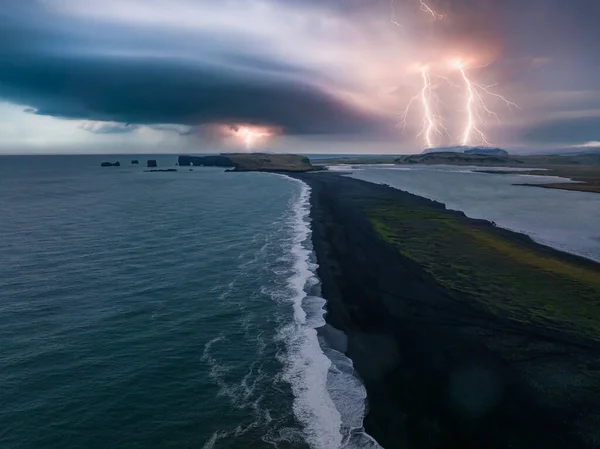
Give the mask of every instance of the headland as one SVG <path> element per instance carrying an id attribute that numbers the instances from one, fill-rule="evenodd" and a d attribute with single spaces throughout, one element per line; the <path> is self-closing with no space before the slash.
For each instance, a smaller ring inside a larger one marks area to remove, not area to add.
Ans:
<path id="1" fill-rule="evenodd" d="M 220 155 L 202 156 L 179 156 L 178 162 L 180 166 L 204 166 L 225 167 L 237 172 L 244 171 L 285 172 L 305 172 L 318 170 L 321 169 L 312 165 L 310 159 L 304 156 L 291 154 L 249 153 L 224 153 Z"/>

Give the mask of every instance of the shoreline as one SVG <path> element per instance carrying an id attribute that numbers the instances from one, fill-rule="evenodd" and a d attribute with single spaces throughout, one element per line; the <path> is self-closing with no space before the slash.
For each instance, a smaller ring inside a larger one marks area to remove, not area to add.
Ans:
<path id="1" fill-rule="evenodd" d="M 307 445 L 311 447 L 339 447 L 380 449 L 363 430 L 363 422 L 366 412 L 366 390 L 352 368 L 352 361 L 345 353 L 345 335 L 328 325 L 325 320 L 326 302 L 321 292 L 321 282 L 316 271 L 316 256 L 310 236 L 312 232 L 310 210 L 311 187 L 304 181 L 286 175 L 282 177 L 299 186 L 299 191 L 290 208 L 294 232 L 290 248 L 295 272 L 287 281 L 293 294 L 291 298 L 293 309 L 293 322 L 285 325 L 278 332 L 278 336 L 288 349 L 287 353 L 278 357 L 284 368 L 282 377 L 291 387 L 293 394 L 293 410 L 295 418 L 302 426 Z"/>
<path id="2" fill-rule="evenodd" d="M 597 408 L 591 407 L 600 397 L 585 391 L 563 392 L 573 387 L 568 381 L 554 392 L 544 394 L 551 386 L 551 379 L 542 382 L 544 371 L 562 369 L 567 374 L 582 362 L 600 365 L 597 341 L 553 329 L 544 329 L 532 323 L 521 323 L 493 314 L 465 301 L 458 301 L 419 264 L 403 255 L 377 235 L 361 207 L 378 198 L 395 201 L 413 201 L 430 208 L 458 216 L 480 227 L 485 226 L 521 246 L 542 251 L 547 256 L 597 269 L 599 264 L 537 244 L 527 236 L 498 228 L 483 220 L 467 219 L 461 212 L 447 211 L 441 204 L 394 189 L 329 173 L 291 175 L 307 183 L 312 190 L 311 203 L 313 245 L 319 264 L 318 272 L 327 306 L 326 322 L 347 334 L 349 356 L 367 391 L 368 410 L 364 422 L 365 430 L 387 449 L 395 447 L 457 447 L 526 448 L 591 447 L 599 436 L 595 430 L 600 418 Z M 519 354 L 529 358 L 515 363 L 506 354 Z M 582 417 L 578 409 L 586 406 L 591 412 Z"/>
<path id="3" fill-rule="evenodd" d="M 556 169 L 548 168 L 540 168 L 542 169 L 519 170 L 520 171 L 510 170 L 473 170 L 477 173 L 481 173 L 499 175 L 524 175 L 549 176 L 562 178 L 566 181 L 536 184 L 534 183 L 517 183 L 512 185 L 531 187 L 570 191 L 575 191 L 587 193 L 600 193 L 600 184 L 588 182 L 585 180 L 579 180 L 574 177 L 576 175 L 566 172 L 560 173 L 556 173 Z"/>
<path id="4" fill-rule="evenodd" d="M 549 189 L 568 191 L 574 191 L 586 193 L 600 193 L 600 185 L 596 185 L 583 183 L 573 182 L 562 182 L 560 183 L 556 183 L 534 184 L 529 183 L 515 184 L 514 185 L 530 187 L 535 187 Z"/>

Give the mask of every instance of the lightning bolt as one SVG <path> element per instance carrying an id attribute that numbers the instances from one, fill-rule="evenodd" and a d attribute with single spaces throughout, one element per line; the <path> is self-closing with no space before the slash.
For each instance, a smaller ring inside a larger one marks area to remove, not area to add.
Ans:
<path id="1" fill-rule="evenodd" d="M 435 113 L 439 100 L 432 87 L 430 70 L 428 66 L 421 66 L 419 69 L 422 79 L 423 85 L 419 93 L 412 98 L 409 102 L 401 117 L 401 121 L 398 125 L 405 129 L 408 115 L 413 105 L 417 101 L 421 103 L 423 114 L 423 126 L 417 137 L 422 137 L 428 148 L 434 146 L 434 136 L 442 133 L 442 130 L 448 132 L 441 122 L 441 118 Z M 421 12 L 422 11 L 430 15 L 435 19 L 440 19 L 444 16 L 437 13 L 423 0 L 419 0 Z M 395 0 L 390 0 L 390 22 L 396 26 L 402 27 L 396 17 Z"/>
<path id="2" fill-rule="evenodd" d="M 466 125 L 460 139 L 462 145 L 469 146 L 475 138 L 487 145 L 490 144 L 485 134 L 480 128 L 480 123 L 486 123 L 484 113 L 500 122 L 498 115 L 488 107 L 484 97 L 494 97 L 503 101 L 509 110 L 513 108 L 519 109 L 518 105 L 491 90 L 496 84 L 486 85 L 479 84 L 468 74 L 468 68 L 464 62 L 459 60 L 453 63 L 453 68 L 459 70 L 466 94 L 465 99 Z M 427 147 L 433 147 L 435 136 L 441 135 L 443 130 L 448 135 L 447 129 L 443 125 L 441 117 L 435 114 L 440 102 L 431 83 L 432 76 L 429 66 L 421 66 L 419 70 L 421 74 L 423 85 L 419 93 L 410 100 L 402 115 L 398 126 L 406 127 L 408 115 L 414 103 L 418 101 L 422 104 L 423 118 L 423 126 L 417 137 L 422 137 Z M 430 7 L 426 0 L 419 0 L 421 11 L 429 15 L 435 20 L 442 19 L 444 15 L 440 14 Z M 395 0 L 390 0 L 390 22 L 398 27 L 402 27 L 396 18 Z M 459 87 L 448 78 L 438 74 L 432 75 L 447 81 L 454 89 Z"/>
<path id="3" fill-rule="evenodd" d="M 390 0 L 390 22 L 396 26 L 401 27 L 403 26 L 399 23 L 398 22 L 396 16 L 395 4 L 395 0 Z"/>
<path id="4" fill-rule="evenodd" d="M 431 76 L 429 67 L 423 65 L 420 70 L 423 85 L 419 93 L 412 98 L 406 108 L 402 116 L 402 120 L 400 124 L 403 128 L 406 127 L 407 118 L 413 104 L 417 101 L 421 103 L 423 114 L 423 126 L 417 137 L 422 137 L 428 148 L 434 147 L 434 139 L 435 135 L 440 135 L 443 131 L 447 131 L 441 122 L 441 118 L 435 113 L 439 100 L 436 95 L 431 83 Z"/>
<path id="5" fill-rule="evenodd" d="M 259 131 L 246 127 L 241 127 L 237 132 L 238 135 L 242 137 L 245 143 L 247 150 L 252 150 L 254 142 L 257 140 L 270 136 L 270 133 L 263 131 Z"/>
<path id="6" fill-rule="evenodd" d="M 489 90 L 496 85 L 494 84 L 487 86 L 478 84 L 469 76 L 465 64 L 461 61 L 457 61 L 454 65 L 459 71 L 466 91 L 465 110 L 467 116 L 465 128 L 461 138 L 461 144 L 467 146 L 471 144 L 474 137 L 478 138 L 482 142 L 487 145 L 490 144 L 486 136 L 479 127 L 478 122 L 485 121 L 480 111 L 484 111 L 489 116 L 494 117 L 499 123 L 500 121 L 497 114 L 488 107 L 484 99 L 484 95 L 495 97 L 503 101 L 508 109 L 519 108 L 518 105 L 508 100 L 504 97 Z"/>
<path id="7" fill-rule="evenodd" d="M 434 11 L 424 0 L 420 0 L 420 10 L 430 15 L 435 19 L 441 19 L 445 16 Z"/>
<path id="8" fill-rule="evenodd" d="M 419 0 L 420 6 L 420 10 L 430 15 L 435 19 L 441 19 L 445 16 L 438 13 L 434 10 L 423 0 Z M 394 25 L 403 28 L 403 27 L 397 20 L 395 4 L 395 0 L 390 0 L 390 22 Z"/>

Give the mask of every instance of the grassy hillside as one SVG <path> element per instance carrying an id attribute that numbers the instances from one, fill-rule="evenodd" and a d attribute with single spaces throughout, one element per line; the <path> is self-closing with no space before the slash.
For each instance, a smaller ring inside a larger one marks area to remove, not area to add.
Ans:
<path id="1" fill-rule="evenodd" d="M 293 154 L 241 153 L 227 153 L 216 156 L 179 156 L 179 165 L 186 166 L 206 166 L 229 167 L 236 171 L 269 171 L 292 172 L 303 172 L 316 170 L 307 157 Z"/>
<path id="2" fill-rule="evenodd" d="M 246 154 L 242 153 L 234 154 L 222 154 L 226 157 L 231 160 L 234 165 L 236 171 L 280 171 L 299 172 L 315 170 L 308 157 L 291 154 L 275 154 L 253 153 Z"/>
<path id="3" fill-rule="evenodd" d="M 406 206 L 383 202 L 375 206 L 370 206 L 367 213 L 375 229 L 383 239 L 395 245 L 401 253 L 420 264 L 442 284 L 456 295 L 457 300 L 475 301 L 493 313 L 520 321 L 563 330 L 600 341 L 600 269 L 598 265 L 576 257 L 565 256 L 553 250 L 531 243 L 525 238 L 515 241 L 515 234 L 502 232 L 485 222 L 476 222 L 453 212 L 414 205 Z"/>

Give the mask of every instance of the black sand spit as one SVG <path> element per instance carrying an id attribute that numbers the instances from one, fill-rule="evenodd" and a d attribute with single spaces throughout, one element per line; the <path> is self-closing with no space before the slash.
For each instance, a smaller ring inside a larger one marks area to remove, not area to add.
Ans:
<path id="1" fill-rule="evenodd" d="M 443 214 L 461 215 L 461 220 L 507 239 L 524 248 L 540 247 L 525 236 L 496 228 L 490 223 L 469 219 L 459 213 L 446 211 L 443 205 L 398 190 L 329 173 L 291 175 L 311 185 L 313 242 L 319 265 L 318 271 L 328 305 L 327 322 L 347 333 L 349 340 L 348 352 L 368 391 L 368 414 L 365 421 L 366 430 L 386 448 L 444 448 L 479 449 L 592 448 L 600 445 L 600 343 L 595 338 L 491 312 L 477 302 L 457 296 L 414 260 L 399 251 L 398 246 L 382 239 L 365 212 L 373 204 L 383 201 L 402 207 L 417 204 Z M 591 270 L 598 269 L 598 265 L 543 247 L 548 256 L 582 265 Z"/>

